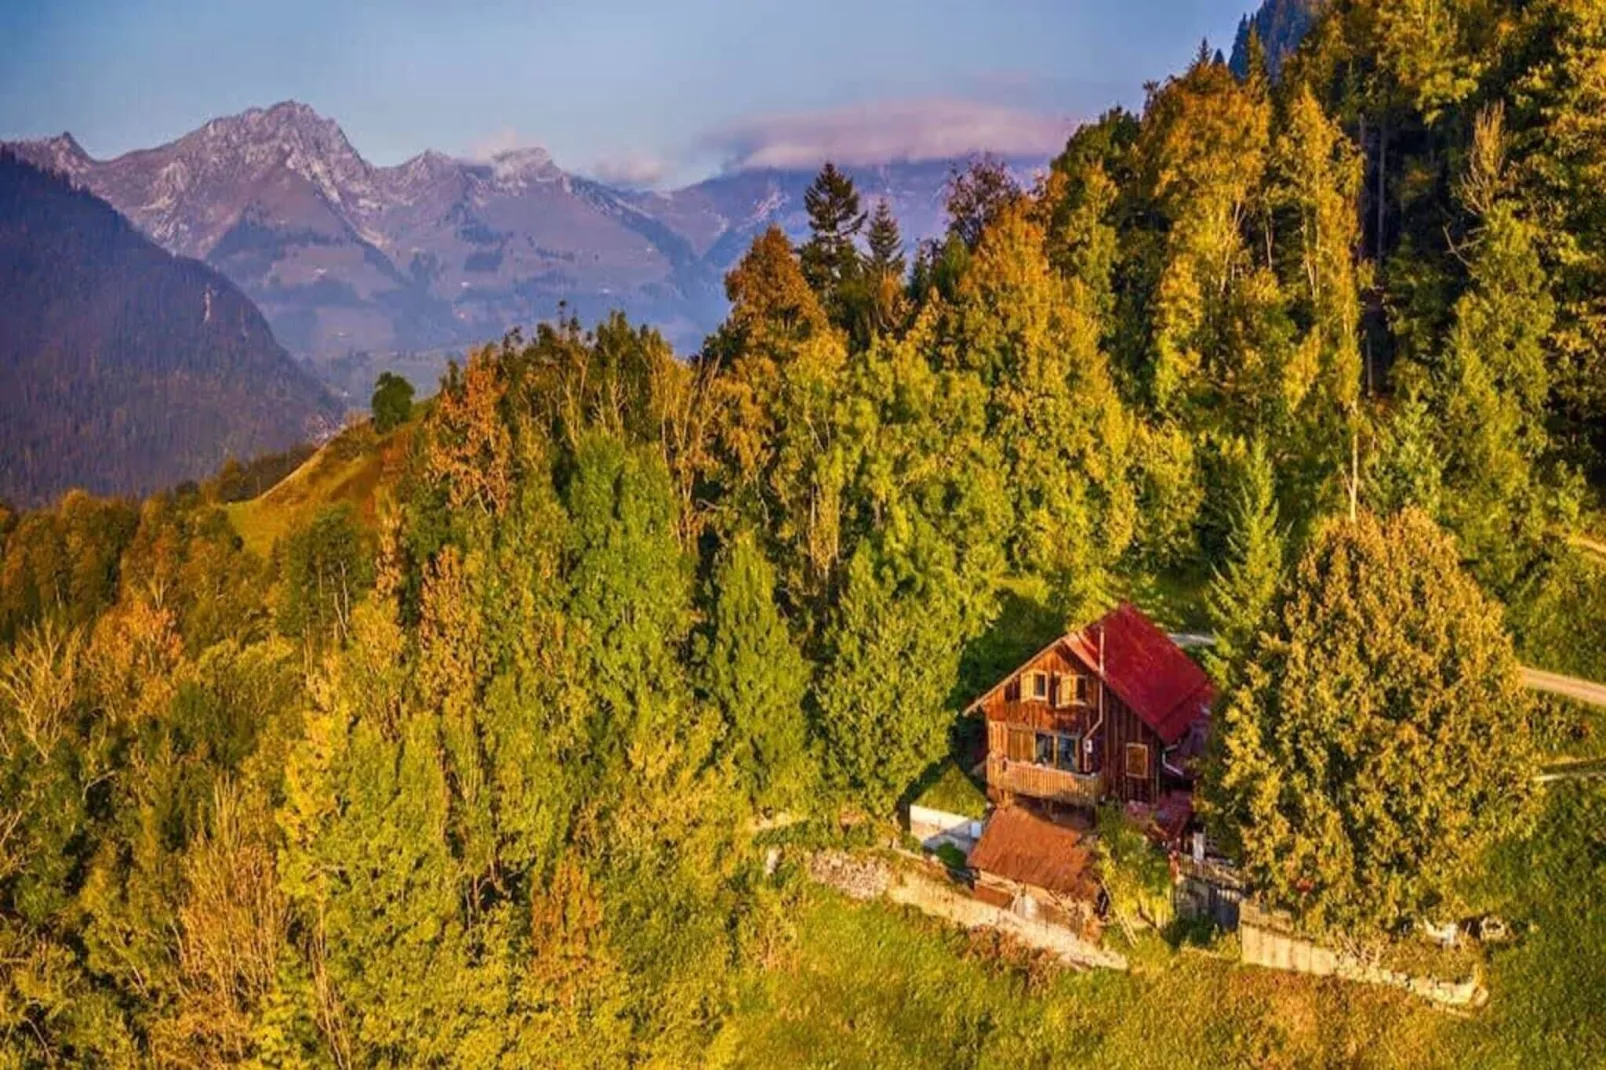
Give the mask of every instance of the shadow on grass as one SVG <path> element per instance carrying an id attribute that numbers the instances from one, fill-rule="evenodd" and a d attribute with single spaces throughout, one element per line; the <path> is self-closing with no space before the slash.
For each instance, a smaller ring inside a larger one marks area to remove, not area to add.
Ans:
<path id="1" fill-rule="evenodd" d="M 971 775 L 967 764 L 958 761 L 951 755 L 932 763 L 897 799 L 897 809 L 900 814 L 907 815 L 909 808 L 947 775 L 960 775 L 985 796 L 985 782 Z M 972 718 L 966 718 L 976 729 L 980 728 L 979 722 Z M 955 727 L 955 733 L 959 732 L 964 726 Z"/>

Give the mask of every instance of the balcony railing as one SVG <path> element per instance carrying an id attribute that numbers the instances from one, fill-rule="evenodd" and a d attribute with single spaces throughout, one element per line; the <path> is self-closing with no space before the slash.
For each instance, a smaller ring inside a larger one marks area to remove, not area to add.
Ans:
<path id="1" fill-rule="evenodd" d="M 1026 762 L 1014 761 L 992 754 L 987 761 L 987 779 L 990 787 L 1024 796 L 1051 801 L 1090 806 L 1096 805 L 1103 796 L 1103 778 L 1101 773 L 1080 774 Z"/>

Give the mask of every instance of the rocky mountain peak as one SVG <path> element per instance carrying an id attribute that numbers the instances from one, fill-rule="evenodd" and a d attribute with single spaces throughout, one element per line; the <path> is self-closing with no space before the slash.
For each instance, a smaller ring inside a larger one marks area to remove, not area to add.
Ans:
<path id="1" fill-rule="evenodd" d="M 719 175 L 686 188 L 645 193 L 568 175 L 543 147 L 521 147 L 472 161 L 429 150 L 393 166 L 370 166 L 349 142 L 339 124 L 297 100 L 214 119 L 173 142 L 102 161 L 93 160 L 68 136 L 15 146 L 22 157 L 69 174 L 75 182 L 111 203 L 143 233 L 175 253 L 209 260 L 259 303 L 286 347 L 301 355 L 439 351 L 492 337 L 550 315 L 559 301 L 588 319 L 618 308 L 670 330 L 677 344 L 694 347 L 724 312 L 720 280 L 761 230 L 776 223 L 795 236 L 807 233 L 803 201 L 813 170 L 745 170 Z M 890 197 L 909 247 L 944 227 L 943 200 L 951 160 L 853 170 L 863 198 Z"/>
<path id="2" fill-rule="evenodd" d="M 224 151 L 252 167 L 278 162 L 309 181 L 332 203 L 341 204 L 351 195 L 363 196 L 371 182 L 371 168 L 353 148 L 338 123 L 321 116 L 308 105 L 294 101 L 284 101 L 264 110 L 253 108 L 239 115 L 210 121 L 200 130 L 206 151 Z M 182 147 L 191 139 L 187 136 L 176 143 Z"/>
<path id="3" fill-rule="evenodd" d="M 19 156 L 36 166 L 75 178 L 95 163 L 70 132 L 64 132 L 59 135 L 34 141 L 22 142 L 12 147 Z"/>

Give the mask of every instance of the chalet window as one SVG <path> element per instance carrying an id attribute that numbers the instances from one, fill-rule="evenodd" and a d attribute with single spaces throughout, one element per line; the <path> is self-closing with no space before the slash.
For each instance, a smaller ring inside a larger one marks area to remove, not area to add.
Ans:
<path id="1" fill-rule="evenodd" d="M 1035 732 L 1032 759 L 1034 764 L 1047 768 L 1070 772 L 1078 772 L 1077 752 L 1080 745 L 1079 737 L 1069 734 L 1045 732 Z"/>
<path id="2" fill-rule="evenodd" d="M 1078 752 L 1080 745 L 1080 738 L 1074 735 L 1062 734 L 1057 736 L 1055 767 L 1065 772 L 1078 772 Z"/>
<path id="3" fill-rule="evenodd" d="M 1059 708 L 1086 704 L 1088 691 L 1088 678 L 1079 673 L 1055 674 L 1054 685 L 1054 705 Z"/>
<path id="4" fill-rule="evenodd" d="M 1028 699 L 1047 701 L 1048 696 L 1048 677 L 1046 673 L 1039 671 L 1027 672 L 1023 677 L 1022 696 L 1023 700 Z"/>
<path id="5" fill-rule="evenodd" d="M 1012 729 L 1008 733 L 1006 756 L 1010 761 L 1031 762 L 1035 756 L 1035 733 L 1027 729 Z"/>
<path id="6" fill-rule="evenodd" d="M 1146 779 L 1150 776 L 1150 751 L 1148 745 L 1141 743 L 1126 743 L 1125 748 L 1125 770 L 1127 778 Z"/>

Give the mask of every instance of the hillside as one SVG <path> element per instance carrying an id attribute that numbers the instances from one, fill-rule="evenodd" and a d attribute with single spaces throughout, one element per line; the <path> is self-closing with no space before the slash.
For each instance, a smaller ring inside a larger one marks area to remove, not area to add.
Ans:
<path id="1" fill-rule="evenodd" d="M 359 524 L 371 530 L 376 526 L 380 499 L 391 490 L 405 461 L 415 423 L 405 424 L 384 435 L 377 435 L 368 421 L 348 426 L 281 481 L 256 498 L 226 505 L 229 518 L 249 549 L 266 558 L 281 537 L 307 526 L 319 512 L 334 505 L 350 505 Z"/>
<path id="2" fill-rule="evenodd" d="M 276 342 L 261 314 L 233 284 L 206 264 L 167 253 L 143 237 L 105 202 L 7 153 L 0 153 L 0 323 L 0 395 L 7 400 L 0 426 L 0 494 L 23 504 L 39 503 L 74 485 L 102 494 L 137 494 L 208 475 L 229 456 L 249 457 L 321 435 L 337 421 L 341 407 Z"/>
<path id="3" fill-rule="evenodd" d="M 681 350 L 693 350 L 726 312 L 722 278 L 763 228 L 778 223 L 795 239 L 805 232 L 802 195 L 815 170 L 741 170 L 666 192 L 625 191 L 564 170 L 539 148 L 521 148 L 472 162 L 430 150 L 391 168 L 371 164 L 354 149 L 337 123 L 296 102 L 217 119 L 165 145 L 97 161 L 69 134 L 12 146 L 23 157 L 65 173 L 112 204 L 153 240 L 179 255 L 202 258 L 233 280 L 263 310 L 279 340 L 296 355 L 330 362 L 365 353 L 414 354 L 464 347 L 553 316 L 560 302 L 589 322 L 616 308 L 660 328 Z M 947 177 L 962 160 L 929 160 L 850 169 L 867 201 L 886 195 L 902 223 L 907 245 L 941 232 Z M 1014 165 L 1023 175 L 1044 161 L 1020 159 Z M 350 391 L 351 377 L 338 373 L 330 377 Z"/>
<path id="4" fill-rule="evenodd" d="M 261 458 L 138 503 L 75 493 L 0 521 L 0 1066 L 663 1067 L 1596 1068 L 1606 1056 L 1606 710 L 1524 665 L 1606 683 L 1606 80 L 1606 20 L 1570 0 L 1421 6 L 1329 0 L 1279 78 L 1237 78 L 1214 50 L 1076 132 L 1042 181 L 1022 190 L 985 168 L 960 183 L 946 240 L 904 271 L 886 218 L 860 247 L 858 182 L 828 171 L 808 191 L 809 240 L 766 229 L 728 275 L 729 316 L 696 360 L 626 316 L 563 320 L 474 349 L 416 409 L 400 385 L 375 384 L 374 424 L 353 424 L 315 453 Z M 277 275 L 324 252 L 384 251 L 385 175 L 343 152 L 330 129 L 287 113 L 278 149 L 184 153 L 144 204 L 156 219 L 242 159 L 336 226 L 267 265 Z M 751 170 L 699 195 L 620 195 L 644 242 L 655 218 L 710 266 L 758 219 L 797 220 L 789 173 Z M 528 150 L 465 178 L 487 256 L 507 229 L 489 213 L 598 191 Z M 939 844 L 911 802 L 958 813 Z M 199 211 L 182 218 L 230 234 L 239 221 Z M 424 160 L 449 195 L 455 163 Z"/>

